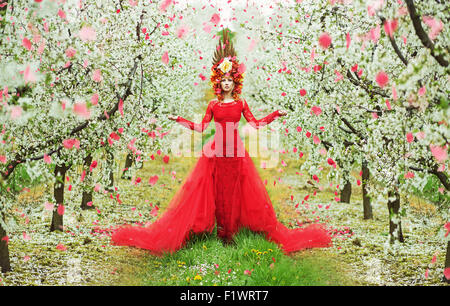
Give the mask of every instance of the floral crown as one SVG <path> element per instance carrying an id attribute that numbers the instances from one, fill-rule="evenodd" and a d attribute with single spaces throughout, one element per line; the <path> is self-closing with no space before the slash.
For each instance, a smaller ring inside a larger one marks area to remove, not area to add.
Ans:
<path id="1" fill-rule="evenodd" d="M 216 49 L 213 60 L 212 72 L 211 77 L 211 81 L 214 92 L 219 99 L 219 100 L 223 100 L 221 84 L 221 79 L 225 76 L 231 77 L 235 84 L 233 91 L 233 98 L 238 99 L 241 92 L 243 79 L 245 71 L 245 64 L 240 64 L 236 57 L 236 53 L 231 41 L 228 36 L 229 29 L 222 31 L 223 41 L 223 46 L 222 44 L 222 40 L 219 40 L 219 44 Z"/>

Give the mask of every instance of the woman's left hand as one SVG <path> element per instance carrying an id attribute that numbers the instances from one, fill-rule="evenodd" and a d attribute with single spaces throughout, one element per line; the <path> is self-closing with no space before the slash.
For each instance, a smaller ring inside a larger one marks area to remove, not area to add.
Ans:
<path id="1" fill-rule="evenodd" d="M 280 116 L 286 116 L 287 115 L 287 111 L 283 110 L 280 110 L 278 111 Z"/>

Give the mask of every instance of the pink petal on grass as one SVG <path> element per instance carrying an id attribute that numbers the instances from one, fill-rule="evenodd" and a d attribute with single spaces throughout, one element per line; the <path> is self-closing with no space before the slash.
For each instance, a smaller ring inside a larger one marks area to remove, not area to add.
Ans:
<path id="1" fill-rule="evenodd" d="M 156 174 L 155 176 L 151 176 L 149 180 L 149 184 L 153 186 L 155 185 L 158 180 L 158 176 Z"/>
<path id="2" fill-rule="evenodd" d="M 56 249 L 62 251 L 66 251 L 67 249 L 67 247 L 60 243 L 56 246 Z"/>

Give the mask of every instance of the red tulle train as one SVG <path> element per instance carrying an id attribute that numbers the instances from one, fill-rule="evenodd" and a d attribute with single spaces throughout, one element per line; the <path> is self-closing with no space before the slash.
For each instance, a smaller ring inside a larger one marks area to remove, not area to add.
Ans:
<path id="1" fill-rule="evenodd" d="M 167 208 L 155 222 L 146 227 L 126 225 L 121 227 L 112 234 L 111 241 L 114 245 L 132 246 L 149 250 L 152 254 L 159 255 L 166 253 L 172 253 L 182 248 L 192 235 L 212 232 L 217 222 L 217 235 L 224 240 L 231 240 L 238 231 L 244 227 L 256 232 L 263 233 L 267 239 L 276 243 L 281 247 L 285 254 L 308 248 L 327 247 L 331 245 L 331 238 L 327 231 L 322 225 L 314 224 L 305 228 L 289 229 L 277 220 L 276 215 L 265 187 L 253 162 L 245 149 L 245 157 L 208 157 L 204 154 L 200 157 L 170 202 Z M 214 146 L 214 142 L 206 143 L 205 148 Z"/>

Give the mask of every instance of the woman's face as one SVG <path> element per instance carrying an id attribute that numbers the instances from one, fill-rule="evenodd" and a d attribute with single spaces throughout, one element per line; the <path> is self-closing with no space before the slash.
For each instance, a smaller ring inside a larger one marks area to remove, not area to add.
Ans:
<path id="1" fill-rule="evenodd" d="M 234 89 L 234 82 L 232 78 L 233 77 L 228 76 L 224 76 L 221 81 L 221 86 L 223 91 L 227 92 L 231 91 L 230 92 Z"/>

